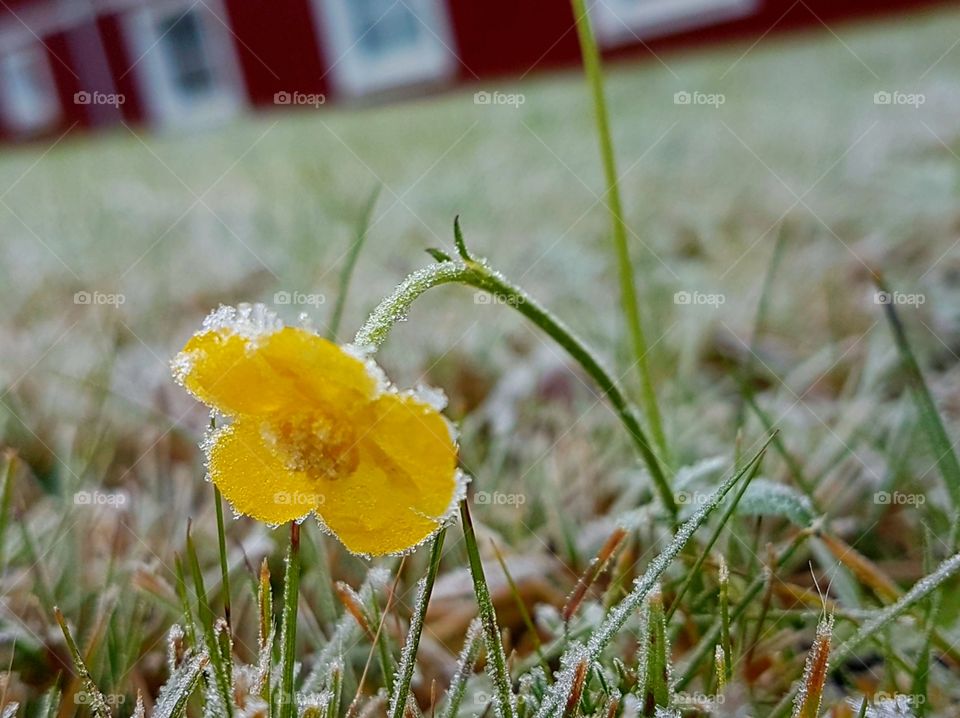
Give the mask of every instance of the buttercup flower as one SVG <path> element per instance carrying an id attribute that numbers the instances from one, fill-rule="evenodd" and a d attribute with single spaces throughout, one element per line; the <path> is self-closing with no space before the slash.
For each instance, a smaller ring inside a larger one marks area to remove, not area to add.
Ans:
<path id="1" fill-rule="evenodd" d="M 172 364 L 175 379 L 198 399 L 233 420 L 210 434 L 204 443 L 209 476 L 237 512 L 274 525 L 303 518 L 312 512 L 351 552 L 377 556 L 411 549 L 435 532 L 452 512 L 463 491 L 452 430 L 435 402 L 393 388 L 372 360 L 366 360 L 304 328 L 285 326 L 262 304 L 218 308 L 204 320 L 201 331 L 192 337 Z"/>

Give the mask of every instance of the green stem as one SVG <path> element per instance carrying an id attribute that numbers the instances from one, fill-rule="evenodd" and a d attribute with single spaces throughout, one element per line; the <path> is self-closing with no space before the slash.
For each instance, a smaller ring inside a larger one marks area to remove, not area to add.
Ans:
<path id="1" fill-rule="evenodd" d="M 290 543 L 287 555 L 285 584 L 283 598 L 284 604 L 282 618 L 280 707 L 279 712 L 280 718 L 294 718 L 296 714 L 296 703 L 294 693 L 294 672 L 300 565 L 300 525 L 296 522 L 290 522 Z"/>
<path id="2" fill-rule="evenodd" d="M 412 303 L 430 288 L 446 284 L 460 283 L 486 291 L 524 315 L 557 342 L 595 381 L 611 403 L 618 417 L 624 425 L 647 467 L 661 500 L 675 522 L 677 515 L 677 507 L 674 496 L 661 464 L 633 409 L 615 380 L 601 364 L 589 347 L 579 339 L 561 322 L 522 290 L 482 261 L 467 259 L 463 261 L 440 262 L 413 273 L 376 307 L 357 334 L 354 341 L 357 346 L 373 351 L 380 347 L 395 324 L 406 316 Z"/>
<path id="3" fill-rule="evenodd" d="M 591 90 L 600 149 L 602 159 L 612 225 L 612 233 L 618 268 L 622 307 L 627 323 L 634 355 L 641 379 L 642 399 L 651 431 L 661 453 L 667 456 L 667 444 L 647 358 L 648 348 L 639 308 L 627 240 L 627 229 L 623 214 L 615 156 L 607 108 L 600 54 L 591 27 L 590 18 L 583 0 L 571 0 L 576 23 L 584 67 Z"/>
<path id="4" fill-rule="evenodd" d="M 501 718 L 512 718 L 516 715 L 511 687 L 511 682 L 506 666 L 506 661 L 494 607 L 485 578 L 473 525 L 466 499 L 460 503 L 460 511 L 471 574 L 478 603 L 481 621 L 484 629 L 487 656 L 487 660 L 492 663 L 494 680 L 499 706 L 497 713 Z"/>
<path id="5" fill-rule="evenodd" d="M 221 585 L 223 596 L 225 620 L 229 631 L 231 625 L 231 600 L 230 593 L 229 572 L 227 559 L 222 500 L 221 494 L 218 488 L 214 487 L 220 559 L 221 577 Z"/>

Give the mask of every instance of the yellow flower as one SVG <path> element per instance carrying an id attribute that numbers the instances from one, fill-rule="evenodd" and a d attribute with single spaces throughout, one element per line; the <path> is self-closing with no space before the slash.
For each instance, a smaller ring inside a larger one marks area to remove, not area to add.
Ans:
<path id="1" fill-rule="evenodd" d="M 463 492 L 452 429 L 435 404 L 392 387 L 372 360 L 366 360 L 304 328 L 286 327 L 262 305 L 220 308 L 207 317 L 200 332 L 192 337 L 172 364 L 176 380 L 199 400 L 233 420 L 215 431 L 204 442 L 209 476 L 237 512 L 274 525 L 303 518 L 311 512 L 352 551 L 369 556 L 407 551 L 434 533 L 452 512 Z"/>

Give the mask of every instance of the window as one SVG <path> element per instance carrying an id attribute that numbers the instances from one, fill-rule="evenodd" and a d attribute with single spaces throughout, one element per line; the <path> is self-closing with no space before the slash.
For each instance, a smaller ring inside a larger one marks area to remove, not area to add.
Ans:
<path id="1" fill-rule="evenodd" d="M 758 0 L 596 0 L 591 10 L 600 40 L 607 45 L 626 44 L 637 40 L 707 25 L 749 14 L 756 8 Z"/>
<path id="2" fill-rule="evenodd" d="M 420 29 L 416 18 L 410 9 L 394 0 L 361 0 L 347 5 L 350 14 L 352 34 L 358 39 L 358 44 L 362 51 L 371 57 L 399 50 L 417 43 Z"/>
<path id="3" fill-rule="evenodd" d="M 197 96 L 210 92 L 214 84 L 213 72 L 203 39 L 203 29 L 196 10 L 192 9 L 181 15 L 166 18 L 160 21 L 158 29 L 167 63 L 171 70 L 173 82 L 184 95 Z"/>
<path id="4" fill-rule="evenodd" d="M 456 58 L 452 49 L 453 41 L 443 0 L 316 0 L 322 32 L 326 40 L 327 63 L 339 88 L 348 94 L 360 95 L 405 85 L 435 81 L 451 74 L 455 68 Z"/>
<path id="5" fill-rule="evenodd" d="M 47 50 L 42 44 L 36 43 L 20 49 L 0 55 L 0 109 L 4 123 L 13 134 L 26 135 L 33 134 L 50 128 L 60 118 L 60 105 L 47 56 Z"/>
<path id="6" fill-rule="evenodd" d="M 231 39 L 225 25 L 214 14 L 219 9 L 215 2 L 196 3 L 180 0 L 172 3 L 156 3 L 137 9 L 128 19 L 128 38 L 134 58 L 138 58 L 134 68 L 138 75 L 150 116 L 158 124 L 178 126 L 214 123 L 234 113 L 241 103 L 241 83 Z"/>

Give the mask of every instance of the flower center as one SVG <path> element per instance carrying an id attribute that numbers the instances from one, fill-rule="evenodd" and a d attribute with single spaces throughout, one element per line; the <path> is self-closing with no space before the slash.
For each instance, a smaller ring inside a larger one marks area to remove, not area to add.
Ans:
<path id="1" fill-rule="evenodd" d="M 355 470 L 359 461 L 356 436 L 349 422 L 336 420 L 319 410 L 285 415 L 270 422 L 264 429 L 264 437 L 280 456 L 288 469 L 327 479 L 334 479 L 352 474 Z"/>

